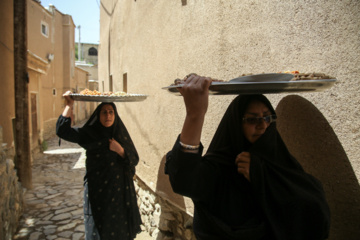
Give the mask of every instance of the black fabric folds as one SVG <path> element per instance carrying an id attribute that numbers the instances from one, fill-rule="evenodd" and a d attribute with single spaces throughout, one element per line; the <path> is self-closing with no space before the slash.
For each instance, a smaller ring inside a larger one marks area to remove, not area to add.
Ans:
<path id="1" fill-rule="evenodd" d="M 253 144 L 247 141 L 244 136 L 242 126 L 242 119 L 249 103 L 253 101 L 262 101 L 274 115 L 276 113 L 267 98 L 262 95 L 240 95 L 232 101 L 222 119 L 206 153 L 203 157 L 188 153 L 180 153 L 176 143 L 172 151 L 168 153 L 166 166 L 172 186 L 176 187 L 185 196 L 196 196 L 196 199 L 192 197 L 195 206 L 194 215 L 194 231 L 199 239 L 244 239 L 253 240 L 257 239 L 298 240 L 322 240 L 328 238 L 330 222 L 330 214 L 321 183 L 315 178 L 305 172 L 299 163 L 288 151 L 276 128 L 276 123 L 270 124 L 265 133 Z M 250 182 L 236 171 L 235 157 L 243 151 L 251 152 L 250 172 Z M 185 187 L 191 184 L 198 183 L 204 177 L 207 184 L 202 187 Z M 200 197 L 201 191 L 208 196 L 211 188 L 214 196 L 204 199 Z M 190 169 L 196 169 L 196 174 L 192 174 Z M 211 181 L 211 174 L 218 181 Z M 188 163 L 188 171 L 184 166 Z M 207 170 L 202 172 L 203 167 Z M 206 166 L 217 166 L 211 168 Z"/>
<path id="2" fill-rule="evenodd" d="M 312 240 L 318 240 L 328 238 L 330 227 L 330 212 L 321 183 L 314 177 L 304 171 L 301 166 L 296 160 L 288 151 L 274 125 L 267 129 L 267 132 L 254 145 L 250 150 L 251 158 L 250 174 L 251 178 L 251 183 L 257 200 L 264 211 L 273 232 L 277 239 Z"/>
<path id="3" fill-rule="evenodd" d="M 253 101 L 259 101 L 264 103 L 268 107 L 272 114 L 275 114 L 275 111 L 269 101 L 265 96 L 261 95 L 240 95 L 235 98 L 229 106 L 224 115 L 216 131 L 205 156 L 213 161 L 220 161 L 221 164 L 225 164 L 229 165 L 233 167 L 234 165 L 235 157 L 240 153 L 244 151 L 248 151 L 251 145 L 245 138 L 243 133 L 242 126 L 242 119 L 249 103 Z"/>
<path id="4" fill-rule="evenodd" d="M 136 149 L 126 128 L 118 115 L 115 104 L 111 103 L 102 103 L 96 109 L 92 115 L 82 128 L 75 129 L 63 126 L 69 123 L 70 119 L 59 119 L 57 126 L 57 134 L 63 139 L 76 142 L 81 146 L 86 149 L 86 175 L 83 180 L 88 183 L 89 198 L 92 212 L 96 226 L 102 239 L 110 240 L 121 239 L 133 239 L 140 230 L 141 220 L 139 212 L 133 180 L 135 172 L 135 167 L 138 163 L 139 159 Z M 114 108 L 115 114 L 115 119 L 114 123 L 111 127 L 107 128 L 102 125 L 99 120 L 101 107 L 106 104 L 110 104 Z M 124 159 L 109 149 L 109 139 L 113 138 L 123 146 L 126 155 Z"/>

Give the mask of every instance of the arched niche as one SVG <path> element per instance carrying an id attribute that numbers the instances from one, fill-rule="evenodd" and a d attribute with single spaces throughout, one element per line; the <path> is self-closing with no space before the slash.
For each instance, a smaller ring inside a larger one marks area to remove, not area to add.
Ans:
<path id="1" fill-rule="evenodd" d="M 90 49 L 89 47 L 88 54 L 90 56 L 97 56 L 98 54 L 98 52 L 96 48 L 92 47 Z"/>
<path id="2" fill-rule="evenodd" d="M 357 179 L 346 153 L 331 126 L 319 110 L 310 102 L 301 96 L 294 95 L 290 95 L 283 98 L 279 103 L 276 110 L 278 116 L 277 125 L 278 130 L 289 150 L 298 160 L 307 172 L 319 179 L 323 184 L 326 195 L 331 211 L 331 227 L 329 239 L 336 240 L 342 239 L 353 240 L 360 239 L 360 187 Z"/>

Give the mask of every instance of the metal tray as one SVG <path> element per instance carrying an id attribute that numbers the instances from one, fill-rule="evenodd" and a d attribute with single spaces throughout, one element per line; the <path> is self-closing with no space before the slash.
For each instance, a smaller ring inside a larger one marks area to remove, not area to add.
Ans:
<path id="1" fill-rule="evenodd" d="M 148 95 L 140 94 L 130 94 L 123 96 L 114 96 L 94 95 L 88 95 L 74 94 L 70 94 L 71 97 L 76 101 L 81 101 L 100 102 L 137 102 L 142 101 L 146 99 Z"/>
<path id="2" fill-rule="evenodd" d="M 271 81 L 269 82 L 285 81 L 289 81 L 294 78 L 294 75 L 293 74 L 285 73 L 266 73 L 264 74 L 248 75 L 239 77 L 234 79 L 230 80 L 230 82 L 266 82 Z"/>
<path id="3" fill-rule="evenodd" d="M 234 81 L 224 82 L 214 82 L 210 85 L 209 90 L 209 94 L 215 95 L 248 94 L 264 94 L 275 93 L 298 92 L 319 92 L 323 91 L 332 87 L 336 81 L 336 79 L 321 79 L 319 80 L 308 80 L 286 81 L 264 82 L 238 82 Z M 176 89 L 183 86 L 183 83 L 178 85 L 173 85 L 161 88 L 175 94 L 180 95 L 179 91 Z"/>

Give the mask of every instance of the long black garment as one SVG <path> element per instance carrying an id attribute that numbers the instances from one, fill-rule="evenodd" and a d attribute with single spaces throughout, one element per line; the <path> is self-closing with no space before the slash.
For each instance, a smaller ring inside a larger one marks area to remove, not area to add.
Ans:
<path id="1" fill-rule="evenodd" d="M 57 123 L 57 135 L 61 138 L 68 141 L 77 143 L 86 150 L 86 175 L 83 180 L 88 184 L 88 193 L 92 212 L 97 230 L 98 229 L 101 239 L 107 240 L 118 239 L 133 239 L 140 230 L 141 220 L 137 203 L 133 180 L 135 169 L 139 159 L 136 149 L 126 128 L 121 120 L 113 103 L 102 103 L 96 109 L 92 115 L 82 128 L 71 128 L 71 119 L 60 116 Z M 104 127 L 99 121 L 99 116 L 101 108 L 104 104 L 111 104 L 115 112 L 115 120 L 113 126 L 108 128 Z M 127 157 L 123 158 L 109 149 L 109 139 L 113 138 L 123 146 Z"/>
<path id="2" fill-rule="evenodd" d="M 253 100 L 258 100 L 266 104 L 274 115 L 275 112 L 269 101 L 262 95 L 244 95 L 236 97 L 230 105 L 221 121 L 207 152 L 202 158 L 201 150 L 198 154 L 186 153 L 181 151 L 178 140 L 171 151 L 167 154 L 166 171 L 169 175 L 171 184 L 175 192 L 192 198 L 195 207 L 194 214 L 194 231 L 198 239 L 240 239 L 317 240 L 325 239 L 329 236 L 330 214 L 323 190 L 320 182 L 312 176 L 304 172 L 301 166 L 288 151 L 276 129 L 276 124 L 272 123 L 263 135 L 252 145 L 245 139 L 242 129 L 242 118 L 249 102 Z M 251 153 L 250 174 L 251 183 L 236 171 L 235 161 L 236 155 L 246 150 Z"/>

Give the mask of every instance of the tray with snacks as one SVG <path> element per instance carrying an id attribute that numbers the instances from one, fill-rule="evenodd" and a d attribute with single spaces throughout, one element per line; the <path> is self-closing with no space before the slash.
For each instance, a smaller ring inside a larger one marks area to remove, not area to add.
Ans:
<path id="1" fill-rule="evenodd" d="M 103 93 L 99 92 L 96 90 L 90 90 L 86 89 L 78 93 L 73 93 L 69 95 L 76 101 L 80 101 L 99 102 L 135 102 L 144 101 L 147 97 L 149 95 L 141 94 L 134 94 L 122 92 L 121 91 L 115 92 L 107 92 Z"/>
<path id="2" fill-rule="evenodd" d="M 332 87 L 336 81 L 336 79 L 323 73 L 301 73 L 298 71 L 291 71 L 293 72 L 275 73 L 251 74 L 244 74 L 239 77 L 226 81 L 214 79 L 209 88 L 209 94 L 216 95 L 246 94 L 264 94 L 275 93 L 298 92 L 320 92 Z M 182 87 L 186 81 L 186 76 L 183 80 L 177 79 L 169 86 L 161 88 L 167 90 L 171 93 L 178 95 L 180 95 L 178 88 Z"/>

